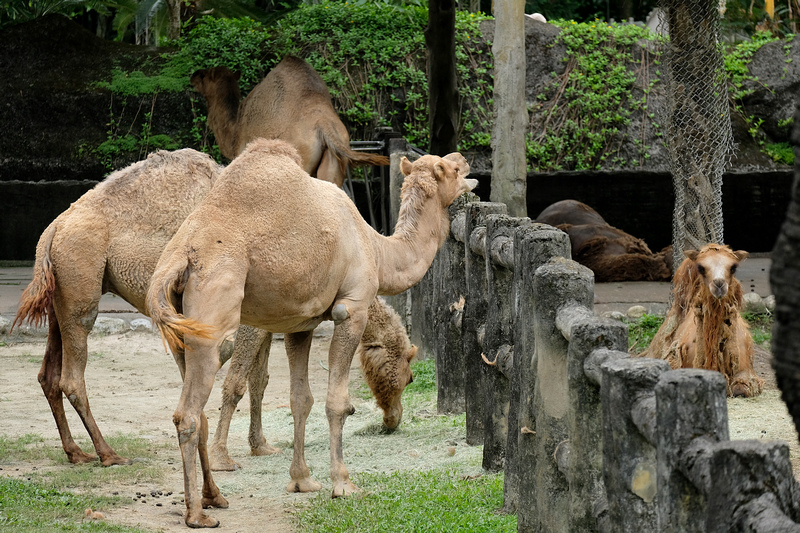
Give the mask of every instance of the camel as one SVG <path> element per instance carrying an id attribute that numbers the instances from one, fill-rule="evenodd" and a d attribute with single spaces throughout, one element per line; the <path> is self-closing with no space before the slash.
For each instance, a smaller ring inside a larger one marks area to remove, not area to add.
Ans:
<path id="1" fill-rule="evenodd" d="M 223 155 L 232 161 L 251 140 L 258 138 L 281 139 L 295 145 L 300 155 L 303 169 L 311 176 L 342 186 L 349 167 L 368 165 L 388 165 L 388 157 L 350 150 L 348 132 L 332 105 L 329 91 L 319 74 L 305 61 L 293 56 L 287 56 L 256 86 L 240 104 L 239 74 L 223 66 L 197 71 L 191 76 L 190 82 L 200 94 L 206 98 L 208 106 L 208 121 Z"/>
<path id="2" fill-rule="evenodd" d="M 208 426 L 202 413 L 222 358 L 229 352 L 240 322 L 274 332 L 283 332 L 290 365 L 290 404 L 295 426 L 293 453 L 287 492 L 307 492 L 321 490 L 321 484 L 312 479 L 304 457 L 305 423 L 313 402 L 307 378 L 311 331 L 323 320 L 334 320 L 334 330 L 328 358 L 329 373 L 326 409 L 329 424 L 331 497 L 341 497 L 359 490 L 351 481 L 343 459 L 342 434 L 345 419 L 354 412 L 348 393 L 350 363 L 366 326 L 367 309 L 377 294 L 397 294 L 417 283 L 424 275 L 449 232 L 448 206 L 461 194 L 474 188 L 478 181 L 465 179 L 470 167 L 458 152 L 444 157 L 425 155 L 413 163 L 403 158 L 400 166 L 404 176 L 399 217 L 392 237 L 381 236 L 365 222 L 345 193 L 331 183 L 310 179 L 301 166 L 297 150 L 281 140 L 256 139 L 224 170 L 211 192 L 184 223 L 164 250 L 151 280 L 147 298 L 147 309 L 166 342 L 187 356 L 179 362 L 185 381 L 174 416 L 183 460 L 186 510 L 185 522 L 192 527 L 215 527 L 220 523 L 202 509 L 227 503 L 204 466 L 202 498 L 198 498 L 195 462 L 199 453 L 201 467 L 208 462 L 202 442 Z"/>
<path id="3" fill-rule="evenodd" d="M 711 243 L 698 250 L 684 251 L 686 257 L 677 270 L 673 282 L 673 302 L 662 325 L 657 332 L 648 348 L 640 355 L 667 360 L 672 368 L 696 368 L 719 371 L 726 377 L 728 395 L 736 397 L 751 397 L 761 393 L 764 380 L 756 375 L 753 368 L 753 342 L 747 322 L 740 315 L 743 302 L 743 289 L 734 275 L 738 266 L 749 254 L 745 251 L 732 251 L 728 246 Z"/>
<path id="4" fill-rule="evenodd" d="M 91 414 L 84 379 L 87 357 L 87 337 L 96 317 L 100 296 L 106 292 L 116 293 L 145 314 L 144 300 L 148 283 L 162 250 L 186 217 L 209 191 L 221 169 L 209 156 L 189 149 L 172 152 L 160 151 L 113 174 L 78 200 L 45 230 L 38 244 L 33 280 L 23 293 L 14 326 L 27 320 L 38 325 L 47 317 L 49 321 L 48 342 L 38 379 L 52 410 L 68 460 L 74 464 L 96 460 L 96 456 L 82 451 L 72 438 L 64 411 L 62 393 L 68 397 L 88 430 L 103 465 L 127 464 L 129 460 L 118 455 L 105 441 Z M 252 455 L 266 455 L 279 451 L 267 443 L 261 428 L 261 402 L 269 377 L 267 366 L 271 335 L 242 325 L 232 358 L 230 371 L 223 386 L 223 407 L 219 425 L 225 428 L 224 439 L 218 429 L 214 443 L 222 449 L 212 454 L 222 469 L 234 462 L 227 455 L 227 428 L 237 403 L 249 381 L 251 405 L 250 444 Z M 381 301 L 371 305 L 367 328 L 374 333 L 367 339 L 370 349 L 364 356 L 387 360 L 400 379 L 374 374 L 366 378 L 373 388 L 382 388 L 391 399 L 378 403 L 385 411 L 384 422 L 391 428 L 399 424 L 400 394 L 410 378 L 410 361 L 417 349 L 408 342 L 404 327 L 387 322 L 386 316 L 393 312 Z"/>
<path id="5" fill-rule="evenodd" d="M 563 200 L 549 206 L 539 214 L 535 221 L 554 226 L 568 234 L 570 238 L 573 259 L 593 271 L 597 282 L 626 281 L 668 281 L 672 274 L 672 247 L 668 246 L 658 253 L 653 253 L 644 241 L 608 224 L 594 209 L 584 203 L 574 200 Z"/>

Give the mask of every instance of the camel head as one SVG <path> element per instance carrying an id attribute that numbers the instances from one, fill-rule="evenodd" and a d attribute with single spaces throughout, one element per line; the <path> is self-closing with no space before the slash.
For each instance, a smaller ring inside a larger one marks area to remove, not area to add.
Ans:
<path id="1" fill-rule="evenodd" d="M 402 394 L 406 386 L 414 381 L 410 364 L 417 353 L 417 347 L 413 345 L 399 353 L 394 353 L 401 349 L 395 343 L 376 343 L 368 346 L 359 346 L 359 357 L 365 379 L 375 398 L 377 405 L 384 411 L 383 422 L 387 429 L 395 429 L 401 423 L 403 410 L 401 399 Z"/>
<path id="2" fill-rule="evenodd" d="M 211 96 L 228 97 L 235 101 L 235 106 L 238 108 L 240 96 L 239 81 L 241 73 L 232 71 L 227 67 L 221 66 L 207 69 L 198 70 L 193 73 L 190 79 L 191 85 L 202 95 L 207 99 Z M 235 96 L 235 100 L 231 95 Z"/>
<path id="3" fill-rule="evenodd" d="M 401 161 L 401 171 L 406 176 L 400 197 L 405 198 L 414 185 L 419 185 L 429 198 L 437 194 L 443 207 L 447 207 L 461 194 L 472 190 L 478 185 L 478 181 L 474 179 L 465 179 L 469 172 L 470 168 L 466 160 L 461 154 L 456 152 L 442 157 L 431 155 L 424 155 L 412 163 L 404 156 Z"/>
<path id="4" fill-rule="evenodd" d="M 732 251 L 727 245 L 709 244 L 698 251 L 694 250 L 688 250 L 683 253 L 693 263 L 691 267 L 698 276 L 702 278 L 703 283 L 714 298 L 720 300 L 726 297 L 738 266 L 740 262 L 748 257 L 748 252 L 742 250 Z"/>

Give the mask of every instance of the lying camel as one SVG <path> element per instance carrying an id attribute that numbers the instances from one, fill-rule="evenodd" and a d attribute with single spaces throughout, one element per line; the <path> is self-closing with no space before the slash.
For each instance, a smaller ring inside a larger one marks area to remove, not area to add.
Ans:
<path id="1" fill-rule="evenodd" d="M 49 335 L 39 379 L 56 421 L 64 449 L 70 462 L 83 464 L 97 457 L 83 452 L 72 438 L 64 411 L 62 393 L 70 400 L 87 429 L 103 465 L 126 464 L 129 460 L 119 456 L 105 441 L 91 414 L 84 379 L 87 357 L 87 336 L 94 323 L 101 294 L 114 292 L 145 314 L 144 299 L 148 283 L 162 250 L 186 217 L 207 194 L 221 169 L 209 156 L 186 148 L 175 152 L 162 151 L 113 174 L 78 200 L 46 229 L 39 241 L 33 279 L 23 294 L 14 326 L 26 320 L 39 325 L 47 315 L 49 322 Z M 267 364 L 271 335 L 242 325 L 223 389 L 223 408 L 219 426 L 227 427 L 239 397 L 232 391 L 241 385 L 238 381 L 250 382 L 251 415 L 250 444 L 253 455 L 264 455 L 278 451 L 266 442 L 261 429 L 261 403 L 268 380 Z M 385 410 L 384 422 L 394 428 L 400 421 L 402 389 L 411 378 L 409 362 L 417 349 L 409 345 L 405 329 L 387 326 L 386 315 L 391 312 L 382 302 L 374 302 L 367 322 L 374 333 L 367 340 L 369 348 L 361 365 L 369 364 L 368 357 L 388 359 L 400 379 L 374 374 L 367 378 L 373 388 L 388 389 L 391 400 L 379 403 Z M 225 443 L 217 433 L 214 441 L 226 450 Z M 225 466 L 226 460 L 218 452 L 215 457 Z"/>
<path id="2" fill-rule="evenodd" d="M 672 274 L 672 247 L 668 246 L 658 253 L 653 253 L 644 241 L 608 224 L 596 211 L 584 203 L 574 200 L 563 200 L 549 206 L 539 214 L 535 221 L 554 226 L 568 234 L 570 238 L 573 259 L 593 271 L 597 282 L 625 281 L 668 281 Z"/>
<path id="3" fill-rule="evenodd" d="M 739 263 L 749 255 L 744 251 L 733 251 L 726 245 L 708 244 L 699 251 L 691 250 L 685 252 L 686 258 L 675 272 L 672 305 L 649 347 L 640 355 L 667 360 L 672 368 L 696 368 L 720 371 L 728 382 L 727 395 L 751 397 L 761 393 L 764 380 L 756 375 L 753 368 L 753 343 L 747 322 L 740 315 L 743 302 L 743 291 L 740 283 L 734 275 Z"/>
<path id="4" fill-rule="evenodd" d="M 293 56 L 287 56 L 256 86 L 240 104 L 239 73 L 234 73 L 225 66 L 196 71 L 191 78 L 191 83 L 199 93 L 206 98 L 208 106 L 208 121 L 223 155 L 231 160 L 239 154 L 251 140 L 258 138 L 281 139 L 295 146 L 300 154 L 303 169 L 312 176 L 342 186 L 348 167 L 367 165 L 389 165 L 388 157 L 350 150 L 348 132 L 332 105 L 329 91 L 319 74 L 305 61 Z"/>
<path id="5" fill-rule="evenodd" d="M 448 205 L 478 182 L 464 179 L 470 167 L 458 152 L 443 158 L 427 154 L 412 164 L 404 157 L 400 168 L 405 175 L 398 221 L 392 237 L 379 236 L 364 220 L 342 190 L 323 181 L 308 179 L 296 150 L 283 141 L 257 139 L 225 169 L 204 201 L 184 222 L 162 254 L 148 290 L 147 307 L 155 325 L 175 352 L 193 354 L 179 361 L 185 384 L 174 416 L 183 460 L 187 526 L 214 527 L 220 522 L 204 513 L 202 508 L 227 504 L 211 477 L 203 441 L 208 425 L 202 413 L 222 358 L 229 353 L 240 323 L 284 334 L 290 365 L 291 409 L 295 425 L 293 455 L 287 491 L 318 491 L 322 484 L 312 479 L 304 457 L 305 423 L 313 402 L 307 378 L 311 331 L 323 320 L 333 320 L 335 325 L 329 355 L 329 375 L 326 409 L 329 425 L 332 497 L 340 497 L 356 491 L 343 460 L 342 435 L 344 420 L 354 411 L 348 393 L 350 363 L 366 325 L 367 309 L 377 294 L 398 294 L 421 280 L 449 232 Z M 202 498 L 198 498 L 195 462 L 199 452 L 204 477 Z"/>

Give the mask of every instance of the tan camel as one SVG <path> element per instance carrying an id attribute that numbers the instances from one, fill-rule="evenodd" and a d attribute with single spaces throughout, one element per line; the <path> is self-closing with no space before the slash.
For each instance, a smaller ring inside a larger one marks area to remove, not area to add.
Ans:
<path id="1" fill-rule="evenodd" d="M 329 91 L 319 74 L 305 61 L 293 56 L 287 56 L 256 86 L 240 104 L 239 74 L 233 72 L 225 66 L 196 71 L 191 78 L 191 83 L 199 93 L 206 98 L 208 106 L 208 121 L 223 155 L 231 160 L 239 154 L 251 140 L 258 138 L 281 139 L 295 146 L 300 154 L 303 169 L 312 176 L 342 186 L 348 167 L 367 165 L 389 165 L 388 157 L 350 150 L 348 132 L 332 105 Z"/>
<path id="2" fill-rule="evenodd" d="M 397 314 L 383 299 L 378 297 L 369 306 L 367 324 L 357 351 L 362 373 L 376 400 L 377 405 L 384 411 L 383 422 L 388 429 L 394 429 L 401 423 L 402 411 L 401 395 L 407 384 L 413 381 L 410 364 L 417 352 L 417 347 L 410 343 L 406 330 Z M 250 389 L 250 408 L 251 418 L 249 439 L 252 455 L 264 455 L 281 451 L 267 444 L 261 430 L 261 400 L 268 381 L 267 363 L 272 334 L 260 329 L 242 326 L 237 333 L 230 367 L 223 386 L 220 418 L 209 451 L 211 469 L 215 471 L 232 471 L 241 467 L 230 456 L 227 446 L 228 433 L 233 414 L 245 391 Z M 252 393 L 260 390 L 261 394 Z"/>
<path id="3" fill-rule="evenodd" d="M 739 263 L 749 255 L 744 251 L 732 251 L 728 246 L 711 243 L 705 246 L 700 251 L 690 250 L 685 252 L 686 258 L 677 269 L 673 281 L 673 303 L 649 347 L 642 355 L 667 360 L 672 368 L 696 368 L 720 371 L 728 382 L 728 395 L 750 397 L 761 393 L 764 380 L 756 375 L 753 366 L 753 343 L 747 322 L 741 316 L 743 292 L 740 282 L 734 276 Z"/>
<path id="4" fill-rule="evenodd" d="M 462 193 L 472 189 L 478 182 L 464 179 L 470 168 L 463 157 L 456 153 L 442 158 L 428 154 L 412 164 L 405 158 L 400 163 L 406 178 L 402 189 L 399 219 L 392 237 L 379 236 L 362 218 L 351 201 L 335 185 L 307 178 L 296 150 L 283 141 L 257 139 L 227 167 L 203 203 L 189 216 L 165 249 L 151 281 L 146 306 L 170 346 L 185 346 L 187 357 L 180 362 L 185 382 L 174 417 L 183 459 L 187 526 L 212 527 L 219 524 L 202 509 L 225 501 L 205 468 L 202 498 L 197 498 L 196 456 L 200 453 L 202 466 L 207 461 L 202 443 L 208 427 L 203 413 L 221 357 L 228 353 L 240 323 L 283 333 L 290 364 L 291 406 L 295 427 L 289 491 L 316 491 L 322 486 L 312 478 L 304 457 L 304 429 L 313 401 L 307 379 L 311 332 L 322 320 L 333 319 L 335 326 L 328 359 L 330 369 L 326 405 L 330 437 L 332 496 L 337 497 L 356 491 L 342 457 L 342 431 L 345 418 L 354 411 L 348 395 L 349 366 L 366 324 L 367 309 L 377 294 L 397 294 L 420 281 L 449 232 L 448 206 Z"/>
<path id="5" fill-rule="evenodd" d="M 55 418 L 65 452 L 72 463 L 82 463 L 94 460 L 96 456 L 83 452 L 72 438 L 64 411 L 62 393 L 69 398 L 87 428 L 103 465 L 125 464 L 129 461 L 115 453 L 106 443 L 91 414 L 84 379 L 87 356 L 87 337 L 96 317 L 100 295 L 112 291 L 145 313 L 143 303 L 148 283 L 162 250 L 185 218 L 208 192 L 221 169 L 209 156 L 187 149 L 175 152 L 162 151 L 113 174 L 78 200 L 45 230 L 38 244 L 33 280 L 23 294 L 14 326 L 26 320 L 38 324 L 49 317 L 49 335 L 39 379 Z M 236 379 L 242 372 L 245 387 L 250 382 L 251 418 L 249 439 L 253 456 L 278 452 L 265 441 L 261 425 L 261 402 L 269 377 L 267 366 L 270 339 L 265 333 L 242 325 L 231 361 L 232 370 L 223 384 L 223 411 L 219 424 L 227 429 L 236 403 L 232 390 L 240 386 Z M 374 320 L 368 315 L 368 324 L 379 333 L 368 339 L 376 355 L 381 354 L 400 367 L 400 374 L 409 378 L 396 386 L 380 381 L 391 377 L 377 377 L 381 386 L 392 390 L 397 396 L 386 416 L 400 408 L 401 389 L 410 378 L 409 348 L 394 339 L 406 330 L 383 331 L 387 310 L 379 309 Z M 215 442 L 220 442 L 220 435 L 215 435 Z"/>

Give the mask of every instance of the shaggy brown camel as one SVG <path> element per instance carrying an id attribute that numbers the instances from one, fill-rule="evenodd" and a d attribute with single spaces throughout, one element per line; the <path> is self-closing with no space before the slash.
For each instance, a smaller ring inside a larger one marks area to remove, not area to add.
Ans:
<path id="1" fill-rule="evenodd" d="M 672 305 L 649 347 L 641 356 L 666 359 L 672 368 L 696 368 L 720 371 L 728 382 L 728 395 L 751 397 L 761 393 L 764 380 L 756 375 L 753 368 L 753 343 L 747 322 L 741 316 L 743 292 L 740 282 L 734 276 L 739 263 L 748 256 L 748 251 L 732 251 L 728 246 L 711 243 L 698 250 L 685 251 L 686 258 L 675 272 Z"/>
<path id="2" fill-rule="evenodd" d="M 107 291 L 117 294 L 143 312 L 147 285 L 163 248 L 189 213 L 208 192 L 221 168 L 207 155 L 187 149 L 174 152 L 161 151 L 112 175 L 78 200 L 45 230 L 38 244 L 33 280 L 23 294 L 14 326 L 26 320 L 38 324 L 47 316 L 49 320 L 49 337 L 39 379 L 52 410 L 68 459 L 75 464 L 91 461 L 97 457 L 83 452 L 72 438 L 64 411 L 62 393 L 70 399 L 89 432 L 101 461 L 105 466 L 128 463 L 107 445 L 91 414 L 84 379 L 87 356 L 87 337 L 96 317 L 100 296 Z M 241 372 L 245 387 L 250 382 L 251 418 L 249 439 L 253 456 L 278 452 L 265 441 L 261 425 L 261 402 L 269 377 L 267 367 L 269 344 L 268 334 L 243 325 L 239 332 L 231 363 L 232 370 L 223 384 L 223 406 L 220 426 L 228 427 L 235 405 L 233 390 L 241 385 L 235 380 Z M 371 356 L 390 359 L 402 379 L 393 382 L 392 376 L 372 376 L 379 386 L 396 395 L 385 409 L 384 420 L 394 420 L 394 414 L 399 408 L 402 389 L 410 379 L 410 352 L 414 352 L 403 329 L 384 330 L 389 311 L 375 304 L 375 317 L 368 315 L 368 328 L 376 332 L 367 339 Z M 221 442 L 218 433 L 214 442 Z"/>
<path id="3" fill-rule="evenodd" d="M 367 324 L 356 352 L 358 356 L 362 373 L 376 400 L 377 405 L 384 411 L 383 422 L 388 429 L 394 429 L 400 424 L 403 410 L 401 396 L 406 386 L 413 381 L 410 364 L 417 352 L 417 347 L 411 344 L 399 316 L 382 298 L 377 297 L 369 307 Z M 241 326 L 238 332 L 229 370 L 223 386 L 220 419 L 209 450 L 211 469 L 215 471 L 232 471 L 241 467 L 230 457 L 227 446 L 228 434 L 232 417 L 238 403 L 247 389 L 251 389 L 251 419 L 249 440 L 252 455 L 264 455 L 266 450 L 280 451 L 268 445 L 261 431 L 261 400 L 269 377 L 266 368 L 272 334 L 260 329 Z M 254 395 L 252 390 L 261 391 L 261 395 Z M 244 348 L 240 351 L 240 346 L 253 347 L 257 349 Z"/>
<path id="4" fill-rule="evenodd" d="M 672 247 L 668 246 L 658 253 L 653 253 L 644 241 L 608 224 L 592 207 L 575 200 L 563 200 L 549 206 L 539 214 L 535 221 L 554 226 L 568 234 L 570 238 L 573 259 L 593 271 L 597 282 L 625 281 L 668 281 L 672 275 Z"/>
<path id="5" fill-rule="evenodd" d="M 199 451 L 202 465 L 208 463 L 202 443 L 208 427 L 203 413 L 221 357 L 228 353 L 240 323 L 283 333 L 290 364 L 291 409 L 295 425 L 293 455 L 287 491 L 317 491 L 322 485 L 311 478 L 304 456 L 304 429 L 313 401 L 307 379 L 311 332 L 322 320 L 333 319 L 335 326 L 329 354 L 329 374 L 326 410 L 329 423 L 332 497 L 339 497 L 359 490 L 350 480 L 341 449 L 344 419 L 354 411 L 348 395 L 349 365 L 366 326 L 367 309 L 377 294 L 397 294 L 420 281 L 449 233 L 448 206 L 461 194 L 478 184 L 465 178 L 470 166 L 457 152 L 443 158 L 427 155 L 412 163 L 403 158 L 400 169 L 406 176 L 402 189 L 399 219 L 392 237 L 379 236 L 364 220 L 342 190 L 323 181 L 308 179 L 295 149 L 283 141 L 257 139 L 226 168 L 205 200 L 187 219 L 165 249 L 153 276 L 147 298 L 148 311 L 169 345 L 185 348 L 187 356 L 180 363 L 185 382 L 174 417 L 183 459 L 187 526 L 214 527 L 219 521 L 205 514 L 202 508 L 226 503 L 205 467 L 202 498 L 197 497 L 196 457 Z"/>
<path id="6" fill-rule="evenodd" d="M 199 70 L 192 75 L 191 83 L 199 93 L 206 98 L 208 106 L 208 121 L 223 155 L 231 160 L 239 154 L 251 140 L 258 138 L 281 139 L 295 146 L 300 154 L 303 169 L 312 176 L 332 182 L 341 187 L 346 176 L 348 167 L 367 165 L 389 165 L 388 157 L 350 150 L 348 132 L 332 105 L 329 90 L 320 76 L 306 61 L 293 56 L 287 56 L 256 86 L 240 104 L 239 74 L 224 67 Z"/>

